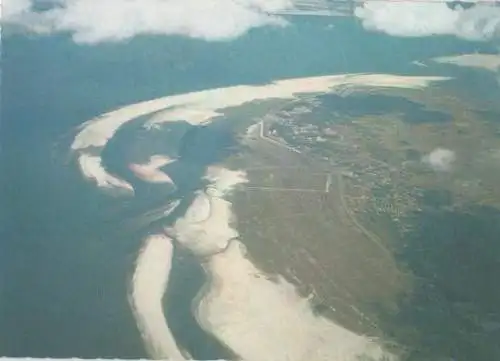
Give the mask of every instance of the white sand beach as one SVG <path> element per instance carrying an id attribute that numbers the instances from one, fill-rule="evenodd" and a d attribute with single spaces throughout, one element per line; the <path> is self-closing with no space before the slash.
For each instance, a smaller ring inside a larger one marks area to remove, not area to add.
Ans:
<path id="1" fill-rule="evenodd" d="M 102 165 L 102 161 L 101 157 L 92 155 L 85 153 L 81 153 L 78 158 L 78 162 L 82 175 L 86 178 L 95 182 L 98 187 L 108 189 L 119 189 L 134 193 L 133 187 L 127 182 L 113 175 L 106 171 Z"/>
<path id="2" fill-rule="evenodd" d="M 207 170 L 205 178 L 212 182 L 208 188 L 212 192 L 201 192 L 184 217 L 178 220 L 168 232 L 181 244 L 205 260 L 204 267 L 210 281 L 204 289 L 196 313 L 198 321 L 203 328 L 214 335 L 245 360 L 306 361 L 357 361 L 358 357 L 369 356 L 373 360 L 381 360 L 383 356 L 388 360 L 396 360 L 393 356 L 384 351 L 375 341 L 347 330 L 327 319 L 314 315 L 309 301 L 298 294 L 293 285 L 282 279 L 277 283 L 270 280 L 245 256 L 245 248 L 237 238 L 240 234 L 229 225 L 233 216 L 230 202 L 223 199 L 238 184 L 245 183 L 247 179 L 244 171 L 234 171 L 215 166 Z M 209 207 L 209 217 L 205 216 Z"/>
<path id="3" fill-rule="evenodd" d="M 386 88 L 422 88 L 435 81 L 442 81 L 448 79 L 444 77 L 415 77 L 384 74 L 344 74 L 338 75 L 313 77 L 281 80 L 269 84 L 251 86 L 245 85 L 214 89 L 164 97 L 129 105 L 101 115 L 84 123 L 78 127 L 79 131 L 71 145 L 72 151 L 81 151 L 87 148 L 93 148 L 102 149 L 122 125 L 138 117 L 149 114 L 156 113 L 145 125 L 151 129 L 162 123 L 168 122 L 185 121 L 191 124 L 196 125 L 209 123 L 212 119 L 222 114 L 222 110 L 229 107 L 233 107 L 257 100 L 278 99 L 294 99 L 301 94 L 322 93 L 340 87 L 345 91 L 346 87 L 350 87 L 354 89 L 379 87 Z M 110 176 L 99 160 L 90 168 L 84 176 L 96 179 L 99 184 L 110 183 Z M 165 179 L 161 176 L 149 174 L 144 178 Z"/>
<path id="4" fill-rule="evenodd" d="M 229 240 L 238 236 L 237 231 L 228 224 L 227 220 L 231 215 L 231 205 L 229 202 L 217 197 L 210 197 L 209 202 L 210 215 L 206 220 L 199 222 L 193 222 L 188 217 L 179 219 L 174 225 L 172 229 L 174 233 L 168 233 L 184 246 L 188 248 L 194 253 L 199 256 L 207 256 L 219 252 L 227 247 Z"/>
<path id="5" fill-rule="evenodd" d="M 207 171 L 205 178 L 211 180 L 212 184 L 204 191 L 199 191 L 196 197 L 188 209 L 184 217 L 179 218 L 172 227 L 165 230 L 167 234 L 199 256 L 207 256 L 221 251 L 226 248 L 230 240 L 238 236 L 238 232 L 231 226 L 229 221 L 232 217 L 231 206 L 230 202 L 222 198 L 224 194 L 230 192 L 237 184 L 247 182 L 245 173 L 241 171 L 233 171 L 217 166 L 211 166 Z"/>
<path id="6" fill-rule="evenodd" d="M 314 316 L 307 300 L 300 298 L 291 285 L 285 282 L 275 283 L 270 281 L 246 258 L 238 239 L 238 231 L 232 227 L 233 214 L 227 196 L 237 185 L 246 182 L 245 172 L 229 170 L 219 166 L 208 167 L 205 177 L 211 184 L 204 190 L 199 191 L 186 214 L 164 232 L 205 261 L 210 282 L 205 295 L 200 302 L 198 317 L 203 326 L 247 361 L 268 360 L 309 360 L 355 360 L 358 355 L 371 354 L 377 359 L 383 352 L 375 342 L 344 329 L 328 320 Z M 138 117 L 155 113 L 146 123 L 148 129 L 156 128 L 167 122 L 185 121 L 193 125 L 207 124 L 225 109 L 258 100 L 279 99 L 295 99 L 301 95 L 326 92 L 337 87 L 339 91 L 379 88 L 422 88 L 435 81 L 448 80 L 443 77 L 413 77 L 382 74 L 347 74 L 282 80 L 264 85 L 248 86 L 244 85 L 169 96 L 126 106 L 99 116 L 81 125 L 71 147 L 77 154 L 81 172 L 86 178 L 91 179 L 100 187 L 124 189 L 134 192 L 131 185 L 111 174 L 104 167 L 99 153 L 122 125 Z M 170 269 L 172 246 L 168 237 L 156 235 L 147 239 L 138 259 L 132 285 L 131 304 L 140 329 L 151 356 L 157 358 L 183 359 L 165 320 L 161 304 Z M 133 164 L 130 168 L 139 178 L 151 182 L 171 182 L 170 176 L 158 170 L 168 159 L 155 157 L 145 164 Z"/>
<path id="7" fill-rule="evenodd" d="M 170 271 L 173 247 L 170 239 L 164 235 L 153 235 L 146 238 L 136 263 L 136 267 L 132 281 L 130 299 L 131 306 L 147 350 L 151 357 L 157 359 L 185 360 L 175 341 L 166 321 L 161 302 L 167 285 Z"/>
<path id="8" fill-rule="evenodd" d="M 141 164 L 133 163 L 129 164 L 129 169 L 140 179 L 146 182 L 153 183 L 165 183 L 174 184 L 174 183 L 168 174 L 158 169 L 175 161 L 169 157 L 164 155 L 152 155 L 147 163 Z"/>
<path id="9" fill-rule="evenodd" d="M 238 240 L 233 240 L 225 251 L 211 257 L 206 266 L 206 270 L 214 280 L 199 305 L 198 317 L 203 327 L 215 335 L 245 360 L 302 361 L 358 361 L 364 356 L 371 360 L 381 360 L 384 356 L 388 361 L 395 358 L 383 350 L 375 341 L 347 330 L 327 319 L 314 315 L 308 300 L 301 297 L 290 283 L 282 279 L 276 283 L 270 280 L 246 258 L 244 248 Z"/>

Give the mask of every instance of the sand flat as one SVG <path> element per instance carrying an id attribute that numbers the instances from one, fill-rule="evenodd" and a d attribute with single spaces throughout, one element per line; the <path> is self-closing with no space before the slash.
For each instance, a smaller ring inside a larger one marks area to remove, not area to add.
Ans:
<path id="1" fill-rule="evenodd" d="M 161 183 L 174 184 L 173 180 L 172 180 L 168 174 L 159 170 L 146 165 L 142 165 L 133 163 L 129 164 L 129 168 L 137 177 L 143 181 L 150 183 L 156 184 Z"/>
<path id="2" fill-rule="evenodd" d="M 71 145 L 72 150 L 81 152 L 87 148 L 93 148 L 102 149 L 115 134 L 121 126 L 138 117 L 150 114 L 157 113 L 144 125 L 149 129 L 163 123 L 170 122 L 185 121 L 193 125 L 207 124 L 215 117 L 222 115 L 221 111 L 226 108 L 238 106 L 252 101 L 274 99 L 295 99 L 301 94 L 322 93 L 340 87 L 363 87 L 368 89 L 372 87 L 413 88 L 422 88 L 435 81 L 442 81 L 448 79 L 444 77 L 415 77 L 384 74 L 344 74 L 336 75 L 280 80 L 269 84 L 252 86 L 244 85 L 206 90 L 202 91 L 164 97 L 129 105 L 101 115 L 84 123 L 78 127 L 79 131 Z M 125 185 L 122 180 L 116 181 L 116 177 L 107 173 L 100 160 L 96 160 L 92 167 L 87 167 L 85 176 L 96 180 L 98 184 L 109 184 L 120 187 Z M 140 169 L 138 174 L 144 179 L 166 182 L 167 178 L 163 175 Z"/>
<path id="3" fill-rule="evenodd" d="M 438 63 L 451 64 L 464 67 L 470 67 L 483 69 L 494 72 L 499 71 L 500 67 L 500 54 L 485 54 L 476 53 L 472 54 L 465 54 L 454 56 L 439 57 L 432 59 L 434 61 Z"/>
<path id="4" fill-rule="evenodd" d="M 185 360 L 185 359 L 178 347 L 166 321 L 162 305 L 162 300 L 168 281 L 170 271 L 173 248 L 171 241 L 167 236 L 158 234 L 146 238 L 136 263 L 136 267 L 132 281 L 132 288 L 130 298 L 131 306 L 139 328 L 147 349 L 151 357 L 155 358 L 179 360 Z"/>
<path id="5" fill-rule="evenodd" d="M 269 84 L 257 86 L 237 86 L 213 89 L 164 97 L 129 105 L 104 114 L 82 124 L 78 133 L 71 146 L 72 150 L 84 149 L 90 147 L 103 147 L 121 126 L 132 119 L 156 112 L 163 111 L 154 117 L 152 123 L 158 123 L 184 120 L 194 125 L 204 123 L 220 114 L 218 110 L 241 105 L 248 102 L 273 98 L 278 99 L 294 99 L 299 94 L 303 94 L 328 91 L 336 86 L 343 86 L 351 84 L 362 85 L 369 87 L 390 87 L 413 88 L 425 87 L 431 82 L 449 79 L 444 77 L 415 77 L 384 74 L 345 74 L 338 75 L 302 78 L 281 80 Z"/>
<path id="6" fill-rule="evenodd" d="M 276 282 L 270 280 L 247 258 L 244 246 L 237 238 L 239 233 L 235 230 L 220 232 L 230 228 L 230 223 L 233 216 L 229 202 L 223 198 L 238 184 L 245 183 L 247 179 L 244 171 L 232 171 L 215 165 L 207 170 L 205 177 L 213 182 L 207 187 L 216 191 L 203 193 L 203 197 L 210 199 L 210 217 L 206 220 L 194 223 L 190 217 L 181 218 L 173 227 L 175 239 L 196 254 L 203 256 L 205 270 L 210 281 L 206 284 L 196 310 L 197 320 L 204 329 L 214 335 L 245 360 L 300 361 L 304 360 L 313 361 L 327 360 L 332 361 L 358 360 L 360 356 L 370 356 L 374 360 L 382 359 L 391 360 L 396 359 L 373 340 L 350 331 L 325 318 L 314 315 L 309 300 L 300 296 L 293 285 L 281 278 Z M 194 202 L 192 207 L 204 203 Z M 213 252 L 208 254 L 207 249 Z"/>
<path id="7" fill-rule="evenodd" d="M 181 218 L 176 221 L 173 227 L 166 229 L 167 234 L 175 238 L 179 243 L 188 248 L 194 253 L 199 256 L 207 256 L 219 252 L 227 247 L 229 241 L 238 235 L 237 231 L 229 225 L 227 221 L 232 215 L 230 202 L 218 197 L 209 196 L 204 192 L 200 193 L 188 210 L 187 216 Z M 200 221 L 196 218 L 208 213 L 208 217 Z"/>
<path id="8" fill-rule="evenodd" d="M 78 163 L 81 171 L 84 177 L 95 182 L 97 186 L 101 188 L 112 189 L 120 189 L 128 191 L 133 193 L 134 191 L 133 187 L 127 182 L 113 175 L 106 171 L 102 165 L 102 161 L 101 157 L 92 155 L 85 153 L 81 153 L 78 159 Z"/>
<path id="9" fill-rule="evenodd" d="M 268 279 L 246 258 L 243 245 L 238 240 L 233 240 L 226 250 L 212 257 L 206 265 L 206 270 L 215 279 L 199 305 L 198 316 L 204 328 L 211 331 L 245 360 L 302 361 L 344 361 L 349 360 L 356 361 L 359 357 L 368 356 L 377 361 L 384 356 L 389 360 L 394 358 L 373 341 L 368 338 L 354 333 L 324 318 L 314 315 L 308 300 L 300 297 L 293 286 L 283 279 L 276 283 Z"/>
<path id="10" fill-rule="evenodd" d="M 129 169 L 140 179 L 146 182 L 157 184 L 158 183 L 165 183 L 174 184 L 173 180 L 172 180 L 168 174 L 164 172 L 159 169 L 160 168 L 175 161 L 176 160 L 164 155 L 158 154 L 150 157 L 146 163 L 142 164 L 133 163 L 129 164 Z"/>

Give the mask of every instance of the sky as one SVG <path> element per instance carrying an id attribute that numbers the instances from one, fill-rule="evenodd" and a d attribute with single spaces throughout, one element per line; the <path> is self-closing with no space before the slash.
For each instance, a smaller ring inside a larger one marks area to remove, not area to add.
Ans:
<path id="1" fill-rule="evenodd" d="M 289 25 L 286 19 L 278 12 L 301 7 L 301 3 L 316 4 L 319 9 L 324 7 L 325 2 L 334 0 L 1 0 L 3 3 L 2 24 L 15 24 L 35 33 L 67 33 L 78 44 L 94 44 L 104 42 L 124 41 L 138 35 L 148 34 L 163 35 L 179 35 L 211 41 L 229 41 L 243 35 L 253 28 L 266 26 L 281 27 Z M 500 39 L 500 7 L 482 2 L 468 9 L 458 7 L 451 9 L 444 0 L 406 1 L 371 1 L 359 2 L 354 15 L 359 18 L 365 29 L 402 37 L 420 37 L 436 35 L 450 35 L 473 41 L 485 41 L 493 39 Z M 34 2 L 46 4 L 45 11 L 35 11 L 33 7 Z M 477 0 L 466 0 L 472 2 Z"/>

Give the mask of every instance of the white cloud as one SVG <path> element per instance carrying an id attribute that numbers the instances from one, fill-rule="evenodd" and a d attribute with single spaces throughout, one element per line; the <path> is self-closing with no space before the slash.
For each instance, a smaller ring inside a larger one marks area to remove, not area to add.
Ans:
<path id="1" fill-rule="evenodd" d="M 406 37 L 414 37 L 434 35 L 452 35 L 469 40 L 488 40 L 500 36 L 500 8 L 482 3 L 465 10 L 459 7 L 454 10 L 448 7 L 446 2 L 439 1 L 419 2 L 415 1 L 399 2 L 372 2 L 368 1 L 355 10 L 355 15 L 362 20 L 363 25 L 366 29 L 384 32 L 390 35 Z"/>
<path id="2" fill-rule="evenodd" d="M 435 148 L 431 153 L 424 157 L 423 161 L 428 164 L 436 171 L 447 171 L 451 170 L 452 165 L 456 159 L 456 153 L 448 149 L 442 148 Z"/>
<path id="3" fill-rule="evenodd" d="M 65 32 L 71 34 L 75 41 L 81 43 L 93 43 L 125 40 L 141 34 L 179 35 L 210 40 L 229 40 L 242 35 L 252 28 L 264 26 L 283 26 L 287 23 L 284 18 L 275 14 L 285 10 L 304 8 L 327 8 L 333 5 L 321 0 L 230 0 L 3 0 L 4 5 L 2 22 L 18 24 L 39 33 Z M 471 40 L 486 40 L 500 36 L 500 8 L 482 3 L 468 9 L 459 8 L 452 10 L 442 0 L 419 2 L 415 0 L 401 1 L 367 1 L 355 10 L 355 15 L 362 20 L 365 29 L 383 32 L 391 35 L 411 37 L 437 35 L 452 35 Z M 52 9 L 41 12 L 32 11 L 33 2 L 52 4 Z"/>
<path id="4" fill-rule="evenodd" d="M 8 1 L 2 0 L 4 1 L 0 1 L 0 9 L 2 17 L 9 18 L 10 18 L 24 12 L 29 9 L 31 5 L 31 1 L 29 0 L 6 0 Z"/>
<path id="5" fill-rule="evenodd" d="M 287 22 L 282 18 L 270 13 L 291 7 L 291 0 L 53 0 L 51 9 L 41 12 L 31 10 L 32 0 L 2 0 L 6 3 L 3 13 L 3 21 L 24 26 L 35 32 L 66 32 L 72 34 L 74 41 L 80 43 L 95 43 L 105 41 L 118 41 L 128 39 L 140 34 L 181 35 L 209 40 L 227 40 L 240 36 L 252 28 L 263 26 L 283 26 Z"/>

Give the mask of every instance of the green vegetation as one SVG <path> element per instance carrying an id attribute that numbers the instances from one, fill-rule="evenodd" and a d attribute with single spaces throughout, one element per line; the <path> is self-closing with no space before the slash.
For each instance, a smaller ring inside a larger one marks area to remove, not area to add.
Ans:
<path id="1" fill-rule="evenodd" d="M 460 101 L 436 87 L 423 91 L 381 91 L 396 103 L 401 96 L 403 104 L 386 111 L 351 111 L 335 98 L 336 109 L 322 95 L 290 102 L 266 103 L 264 111 L 247 124 L 259 122 L 251 135 L 242 136 L 244 149 L 228 161 L 230 166 L 248 170 L 249 183 L 233 196 L 237 227 L 255 263 L 270 275 L 280 274 L 296 285 L 301 293 L 309 299 L 316 313 L 328 317 L 353 330 L 389 341 L 394 349 L 405 354 L 403 359 L 415 361 L 444 360 L 464 354 L 469 360 L 478 354 L 485 360 L 498 358 L 500 352 L 492 338 L 500 336 L 500 315 L 496 307 L 500 302 L 491 274 L 500 273 L 500 230 L 496 224 L 500 224 L 500 126 L 482 109 L 483 103 L 474 104 Z M 446 166 L 429 160 L 429 154 L 439 148 L 448 149 L 454 157 Z M 460 249 L 467 249 L 478 258 L 465 257 Z M 417 109 L 417 114 L 408 117 L 404 109 Z M 478 287 L 477 283 L 491 286 Z"/>

